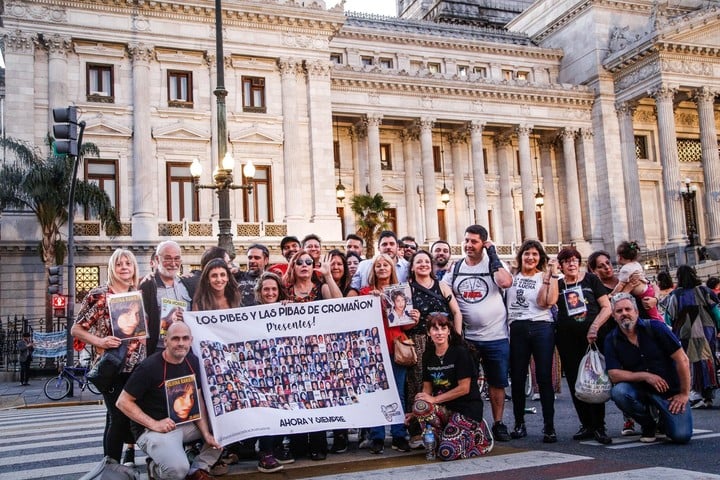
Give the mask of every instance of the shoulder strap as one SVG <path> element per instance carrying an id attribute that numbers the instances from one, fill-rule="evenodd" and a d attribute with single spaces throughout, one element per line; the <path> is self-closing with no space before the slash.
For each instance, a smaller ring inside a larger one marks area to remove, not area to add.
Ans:
<path id="1" fill-rule="evenodd" d="M 463 258 L 453 264 L 453 281 L 458 274 L 461 266 L 461 265 L 464 261 L 464 258 Z"/>

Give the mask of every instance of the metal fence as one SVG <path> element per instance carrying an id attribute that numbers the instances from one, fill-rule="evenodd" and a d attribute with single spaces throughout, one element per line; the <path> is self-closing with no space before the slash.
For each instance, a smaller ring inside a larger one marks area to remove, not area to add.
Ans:
<path id="1" fill-rule="evenodd" d="M 45 321 L 44 317 L 28 318 L 23 315 L 9 315 L 4 319 L 0 316 L 0 371 L 19 371 L 17 343 L 22 337 L 22 332 L 39 332 L 44 333 L 46 329 Z M 32 366 L 40 369 L 49 368 L 55 365 L 55 359 L 51 358 L 46 358 L 34 357 Z M 66 331 L 66 318 L 54 318 L 51 332 Z"/>

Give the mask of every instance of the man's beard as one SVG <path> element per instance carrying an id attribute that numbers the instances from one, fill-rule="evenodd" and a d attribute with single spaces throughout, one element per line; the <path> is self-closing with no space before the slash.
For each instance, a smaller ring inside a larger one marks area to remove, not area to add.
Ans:
<path id="1" fill-rule="evenodd" d="M 633 331 L 637 321 L 632 319 L 632 318 L 625 316 L 620 319 L 620 326 L 625 332 L 629 332 Z"/>
<path id="2" fill-rule="evenodd" d="M 441 268 L 446 266 L 450 260 L 443 257 L 439 257 L 435 259 L 434 258 L 434 263 L 436 266 Z"/>

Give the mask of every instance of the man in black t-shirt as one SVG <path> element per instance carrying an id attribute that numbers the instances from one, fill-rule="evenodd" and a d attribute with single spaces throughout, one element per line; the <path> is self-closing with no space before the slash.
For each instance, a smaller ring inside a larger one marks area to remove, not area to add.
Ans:
<path id="1" fill-rule="evenodd" d="M 200 389 L 197 389 L 197 403 L 200 408 L 200 419 L 178 425 L 170 418 L 166 393 L 166 383 L 182 377 L 195 376 L 196 384 L 198 379 L 199 365 L 198 359 L 189 352 L 192 339 L 189 328 L 182 322 L 174 322 L 167 331 L 165 349 L 150 356 L 137 367 L 127 382 L 117 401 L 117 407 L 132 420 L 132 430 L 138 446 L 152 459 L 148 461 L 148 478 L 175 480 L 189 479 L 198 480 L 213 478 L 208 471 L 221 455 L 222 448 L 210 432 L 207 420 L 207 414 Z M 205 442 L 199 454 L 190 465 L 183 447 L 183 443 L 201 439 Z"/>

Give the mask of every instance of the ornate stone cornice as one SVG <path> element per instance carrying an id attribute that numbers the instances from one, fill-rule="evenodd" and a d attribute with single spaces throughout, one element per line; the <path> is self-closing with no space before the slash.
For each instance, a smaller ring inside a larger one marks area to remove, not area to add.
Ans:
<path id="1" fill-rule="evenodd" d="M 74 9 L 113 14 L 135 18 L 144 19 L 146 27 L 150 18 L 161 18 L 184 22 L 214 25 L 215 18 L 214 3 L 210 0 L 199 0 L 192 3 L 181 0 L 155 0 L 151 1 L 101 0 L 96 1 L 78 0 L 26 0 L 22 2 L 14 2 L 12 11 L 7 7 L 5 12 L 11 11 L 14 18 L 29 19 L 39 15 L 55 22 L 65 22 L 67 10 Z M 319 1 L 264 0 L 251 2 L 223 2 L 223 27 L 233 26 L 257 30 L 269 30 L 300 34 L 315 35 L 319 33 L 330 38 L 338 32 L 345 20 L 344 14 L 334 9 L 326 10 L 324 3 Z"/>
<path id="2" fill-rule="evenodd" d="M 6 18 L 25 19 L 34 22 L 66 23 L 67 19 L 66 7 L 58 2 L 40 2 L 18 1 L 11 0 L 5 4 L 4 14 Z"/>
<path id="3" fill-rule="evenodd" d="M 340 71 L 335 67 L 332 72 L 332 89 L 361 92 L 370 90 L 380 92 L 396 92 L 403 95 L 409 94 L 424 97 L 442 97 L 447 96 L 522 104 L 550 104 L 568 106 L 579 108 L 592 108 L 594 101 L 594 94 L 590 88 L 583 86 L 546 85 L 535 87 L 530 84 L 516 87 L 508 82 L 478 81 L 473 82 L 463 81 L 450 81 L 443 79 L 416 78 L 400 74 L 377 74 Z M 482 108 L 472 110 L 480 112 Z"/>

